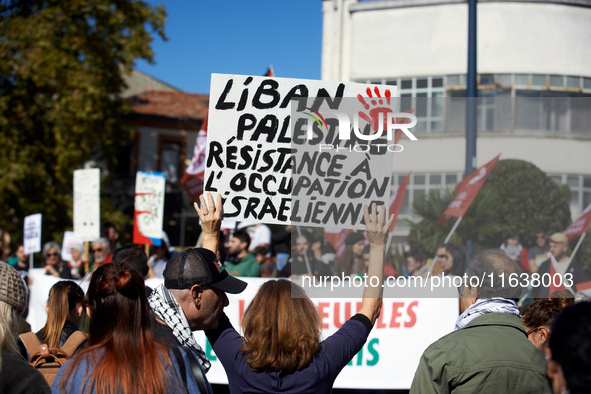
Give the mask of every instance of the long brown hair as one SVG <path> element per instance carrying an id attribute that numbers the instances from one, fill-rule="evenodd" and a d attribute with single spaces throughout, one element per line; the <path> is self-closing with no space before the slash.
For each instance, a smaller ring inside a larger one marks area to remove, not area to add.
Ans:
<path id="1" fill-rule="evenodd" d="M 86 357 L 90 361 L 94 352 L 100 349 L 100 356 L 94 365 L 87 387 L 97 393 L 167 393 L 167 385 L 176 384 L 176 380 L 167 379 L 166 364 L 172 364 L 166 346 L 161 342 L 153 338 L 149 306 L 145 293 L 145 286 L 140 274 L 123 263 L 102 265 L 93 274 L 87 294 L 87 299 L 91 312 L 89 328 L 89 347 L 81 351 L 74 357 L 61 382 L 61 390 L 65 390 L 77 361 Z"/>
<path id="2" fill-rule="evenodd" d="M 273 370 L 289 372 L 302 369 L 311 363 L 314 354 L 319 350 L 320 330 L 320 319 L 317 309 L 301 287 L 285 279 L 267 281 L 260 288 L 247 310 L 241 323 L 246 341 L 241 351 L 246 352 L 246 361 L 254 371 Z"/>
<path id="3" fill-rule="evenodd" d="M 357 256 L 353 252 L 353 245 L 347 245 L 343 254 L 336 260 L 335 265 L 335 275 L 342 275 L 347 276 L 356 275 L 362 273 L 364 268 L 363 259 Z"/>
<path id="4" fill-rule="evenodd" d="M 60 281 L 53 285 L 49 292 L 47 320 L 45 325 L 38 334 L 49 347 L 59 348 L 59 344 L 61 333 L 69 314 L 74 313 L 79 303 L 83 305 L 84 297 L 84 292 L 74 281 Z"/>
<path id="5" fill-rule="evenodd" d="M 523 325 L 531 329 L 543 326 L 550 328 L 552 325 L 557 315 L 567 306 L 574 302 L 574 298 L 554 298 L 550 299 L 541 299 L 530 303 L 521 308 L 522 320 Z"/>

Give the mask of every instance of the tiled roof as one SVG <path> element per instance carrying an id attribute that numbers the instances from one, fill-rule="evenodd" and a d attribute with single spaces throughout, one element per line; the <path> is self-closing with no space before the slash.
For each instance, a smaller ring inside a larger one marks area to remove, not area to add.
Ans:
<path id="1" fill-rule="evenodd" d="M 166 118 L 187 121 L 204 120 L 208 110 L 209 95 L 205 94 L 198 94 L 175 91 L 149 90 L 149 89 L 140 94 L 133 96 L 129 99 L 132 111 L 131 116 L 147 116 L 161 118 Z"/>

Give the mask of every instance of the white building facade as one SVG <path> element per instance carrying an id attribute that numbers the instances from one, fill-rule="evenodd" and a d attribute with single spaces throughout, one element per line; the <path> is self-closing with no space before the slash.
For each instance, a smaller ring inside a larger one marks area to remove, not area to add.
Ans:
<path id="1" fill-rule="evenodd" d="M 571 213 L 575 218 L 591 201 L 591 44 L 591 0 L 557 1 L 480 1 L 477 5 L 478 129 L 476 166 L 482 165 L 501 153 L 501 159 L 518 159 L 532 162 L 560 184 L 568 184 L 571 191 Z M 322 79 L 391 85 L 397 85 L 401 98 L 400 109 L 412 108 L 419 121 L 414 131 L 419 141 L 402 141 L 405 150 L 395 158 L 393 184 L 398 186 L 409 171 L 413 172 L 402 211 L 403 217 L 412 218 L 411 201 L 430 190 L 456 184 L 463 175 L 465 163 L 465 105 L 468 29 L 468 6 L 466 1 L 448 0 L 386 0 L 382 1 L 324 0 L 323 6 Z M 408 233 L 408 228 L 399 220 L 395 232 L 401 236 Z"/>

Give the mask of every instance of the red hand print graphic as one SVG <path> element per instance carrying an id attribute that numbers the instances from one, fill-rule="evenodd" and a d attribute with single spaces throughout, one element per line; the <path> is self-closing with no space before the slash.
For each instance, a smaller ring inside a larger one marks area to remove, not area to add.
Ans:
<path id="1" fill-rule="evenodd" d="M 368 87 L 366 91 L 370 103 L 367 102 L 364 97 L 360 94 L 357 96 L 360 103 L 364 106 L 365 110 L 369 110 L 369 115 L 362 111 L 357 114 L 371 125 L 372 130 L 378 131 L 379 125 L 380 114 L 382 114 L 383 123 L 382 132 L 387 131 L 388 123 L 388 113 L 393 113 L 392 109 L 388 107 L 391 103 L 391 93 L 389 89 L 385 90 L 384 94 L 387 106 L 384 106 L 384 101 L 377 86 L 374 89 L 376 97 L 374 98 L 372 94 L 371 88 Z"/>

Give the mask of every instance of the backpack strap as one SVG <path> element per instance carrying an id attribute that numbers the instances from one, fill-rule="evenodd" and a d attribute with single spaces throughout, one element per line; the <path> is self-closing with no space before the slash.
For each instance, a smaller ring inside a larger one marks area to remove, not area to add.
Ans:
<path id="1" fill-rule="evenodd" d="M 179 367 L 179 371 L 181 375 L 181 379 L 186 393 L 188 393 L 187 381 L 186 366 L 183 359 L 182 355 L 178 347 L 174 345 L 171 349 L 174 357 L 176 360 Z"/>
<path id="2" fill-rule="evenodd" d="M 183 345 L 182 349 L 186 352 L 189 363 L 189 366 L 191 370 L 196 383 L 199 389 L 200 393 L 205 394 L 212 394 L 212 389 L 195 355 L 191 349 Z"/>
<path id="3" fill-rule="evenodd" d="M 38 339 L 38 338 L 35 333 L 31 332 L 27 332 L 29 333 L 20 334 L 19 337 L 24 345 L 28 353 L 29 357 L 30 357 L 36 353 L 39 352 L 41 344 Z"/>
<path id="4" fill-rule="evenodd" d="M 73 333 L 70 336 L 61 348 L 61 350 L 65 352 L 69 359 L 73 355 L 77 348 L 87 339 L 87 335 L 83 332 L 78 330 Z"/>

